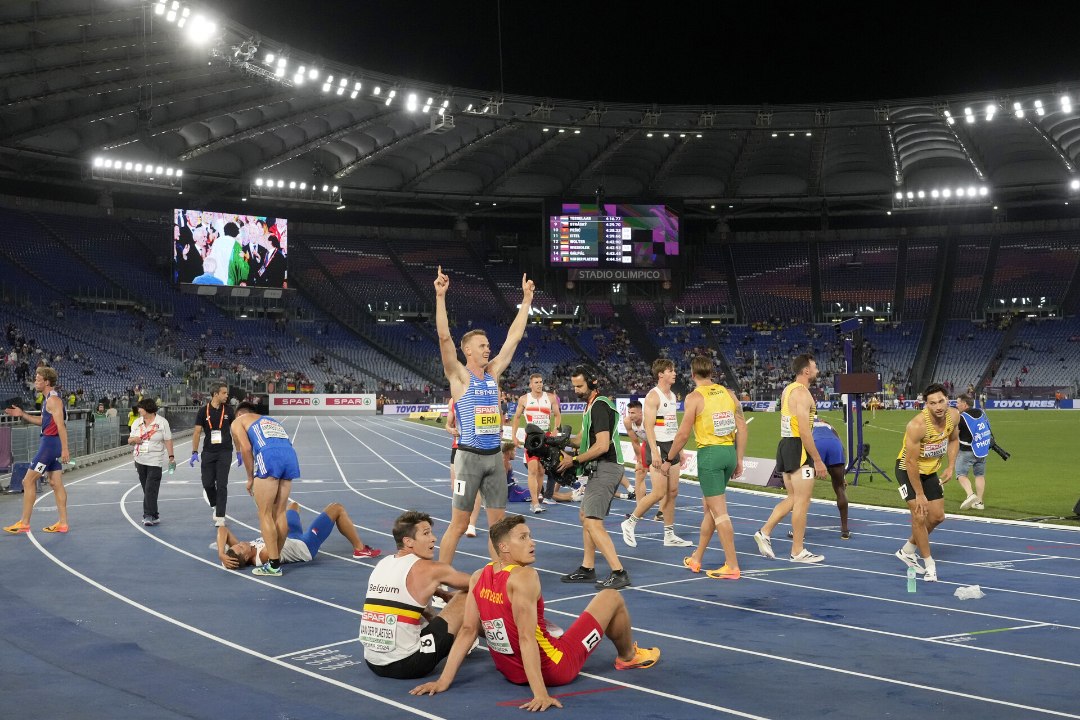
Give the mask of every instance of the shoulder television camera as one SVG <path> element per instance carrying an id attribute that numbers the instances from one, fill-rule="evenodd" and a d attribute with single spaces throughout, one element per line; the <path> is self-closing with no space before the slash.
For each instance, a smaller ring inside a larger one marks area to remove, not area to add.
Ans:
<path id="1" fill-rule="evenodd" d="M 562 461 L 563 448 L 567 446 L 571 435 L 571 429 L 569 425 L 562 425 L 559 429 L 557 434 L 549 435 L 537 426 L 531 423 L 526 426 L 526 437 L 524 443 L 525 450 L 531 456 L 537 458 L 547 476 L 561 485 L 568 486 L 576 481 L 576 471 L 572 468 L 560 473 L 558 467 Z"/>

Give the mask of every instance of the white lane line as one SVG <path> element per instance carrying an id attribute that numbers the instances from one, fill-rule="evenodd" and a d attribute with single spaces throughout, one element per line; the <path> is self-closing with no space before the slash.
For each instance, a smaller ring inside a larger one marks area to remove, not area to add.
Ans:
<path id="1" fill-rule="evenodd" d="M 358 638 L 354 637 L 348 639 L 304 649 L 282 654 L 275 656 L 275 659 L 282 659 L 310 652 L 321 650 L 346 644 L 353 642 L 357 642 Z"/>

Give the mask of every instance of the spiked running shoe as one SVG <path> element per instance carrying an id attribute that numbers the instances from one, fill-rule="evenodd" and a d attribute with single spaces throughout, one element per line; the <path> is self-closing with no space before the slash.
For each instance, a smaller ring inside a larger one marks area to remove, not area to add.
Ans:
<path id="1" fill-rule="evenodd" d="M 658 662 L 660 655 L 660 648 L 640 648 L 636 642 L 634 645 L 634 656 L 629 662 L 616 657 L 615 665 L 615 669 L 619 670 L 636 669 L 643 669 L 650 668 Z"/>
<path id="2" fill-rule="evenodd" d="M 724 580 L 736 580 L 740 579 L 741 575 L 740 569 L 733 569 L 725 563 L 724 565 L 717 569 L 713 570 L 707 570 L 706 574 L 709 578 Z"/>
<path id="3" fill-rule="evenodd" d="M 700 573 L 701 569 L 701 562 L 696 560 L 692 556 L 688 556 L 683 558 L 683 565 L 689 569 L 693 573 Z"/>

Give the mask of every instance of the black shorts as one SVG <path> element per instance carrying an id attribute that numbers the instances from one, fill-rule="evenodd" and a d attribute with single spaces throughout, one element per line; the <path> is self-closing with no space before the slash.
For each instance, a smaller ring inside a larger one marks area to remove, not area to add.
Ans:
<path id="1" fill-rule="evenodd" d="M 928 501 L 943 499 L 943 491 L 937 472 L 930 474 L 920 474 L 924 493 Z M 906 502 L 914 500 L 916 493 L 908 478 L 907 471 L 901 467 L 898 459 L 895 468 L 901 497 Z"/>
<path id="2" fill-rule="evenodd" d="M 669 457 L 673 441 L 657 441 L 658 450 L 661 456 L 660 458 L 661 462 Z M 643 461 L 646 468 L 649 468 L 652 464 L 652 459 L 651 448 L 648 441 L 642 442 L 643 454 Z M 681 451 L 679 463 L 672 463 L 678 465 L 681 461 Z"/>
<path id="3" fill-rule="evenodd" d="M 420 637 L 420 648 L 412 655 L 387 665 L 377 665 L 367 662 L 368 666 L 377 676 L 398 679 L 418 679 L 426 676 L 432 672 L 442 659 L 449 655 L 455 636 L 449 633 L 446 621 L 440 617 L 436 617 L 423 630 Z"/>
<path id="4" fill-rule="evenodd" d="M 805 451 L 801 438 L 793 437 L 783 437 L 778 443 L 776 459 L 777 471 L 784 473 L 794 473 L 804 466 L 813 466 L 813 462 Z M 812 473 L 810 479 L 814 479 Z"/>

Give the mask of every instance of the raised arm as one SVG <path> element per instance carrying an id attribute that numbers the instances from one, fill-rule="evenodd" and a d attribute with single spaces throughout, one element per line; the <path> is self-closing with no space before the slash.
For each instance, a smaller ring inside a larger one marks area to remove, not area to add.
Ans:
<path id="1" fill-rule="evenodd" d="M 508 331 L 507 336 L 497 356 L 488 363 L 487 371 L 497 379 L 510 363 L 516 351 L 517 346 L 524 334 L 530 312 L 534 289 L 534 283 L 523 274 L 521 288 L 522 286 L 523 298 L 518 312 Z"/>
<path id="2" fill-rule="evenodd" d="M 450 332 L 446 304 L 446 295 L 449 285 L 448 276 L 443 273 L 440 264 L 434 285 L 436 300 L 436 325 L 442 362 L 445 376 L 450 383 L 451 395 L 455 400 L 460 398 L 469 382 L 468 373 L 457 357 L 457 348 Z"/>

